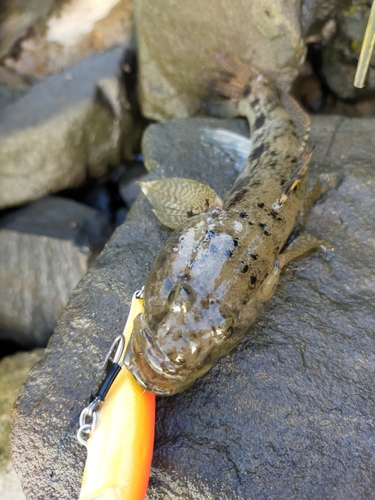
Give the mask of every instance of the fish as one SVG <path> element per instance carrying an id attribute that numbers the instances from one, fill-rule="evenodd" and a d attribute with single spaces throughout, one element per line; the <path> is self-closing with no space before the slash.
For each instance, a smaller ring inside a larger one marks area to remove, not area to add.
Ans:
<path id="1" fill-rule="evenodd" d="M 312 203 L 337 180 L 335 176 L 320 176 L 311 191 L 306 190 L 308 166 L 312 155 L 306 144 L 310 128 L 309 117 L 291 96 L 280 90 L 253 66 L 228 54 L 219 54 L 214 57 L 222 69 L 221 78 L 214 81 L 211 87 L 223 98 L 209 107 L 216 115 L 228 117 L 245 116 L 250 124 L 251 140 L 230 134 L 225 137 L 234 156 L 245 161 L 243 169 L 223 201 L 210 187 L 189 179 L 169 178 L 141 183 L 141 188 L 152 204 L 156 216 L 166 225 L 174 230 L 159 252 L 146 281 L 144 292 L 144 312 L 136 318 L 124 362 L 138 383 L 146 389 L 159 395 L 172 395 L 186 389 L 209 370 L 217 359 L 233 350 L 247 334 L 273 295 L 282 270 L 290 261 L 318 249 L 329 251 L 329 244 L 311 235 L 301 233 L 287 246 L 291 234 Z M 208 143 L 220 143 L 225 132 L 221 131 L 208 137 Z"/>

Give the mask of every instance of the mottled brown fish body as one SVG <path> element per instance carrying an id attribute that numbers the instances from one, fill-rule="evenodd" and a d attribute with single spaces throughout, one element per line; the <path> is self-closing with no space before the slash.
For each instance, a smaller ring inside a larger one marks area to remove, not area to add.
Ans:
<path id="1" fill-rule="evenodd" d="M 218 84 L 218 90 L 232 100 L 230 104 L 233 114 L 246 116 L 249 120 L 253 147 L 245 166 L 225 200 L 222 208 L 211 209 L 188 220 L 173 233 L 159 253 L 146 282 L 144 298 L 145 312 L 138 320 L 133 336 L 134 340 L 127 355 L 127 364 L 138 381 L 149 390 L 161 394 L 173 394 L 186 388 L 209 369 L 216 359 L 232 350 L 241 340 L 273 294 L 280 272 L 278 256 L 294 227 L 304 202 L 306 183 L 306 174 L 280 211 L 275 211 L 272 207 L 295 170 L 303 150 L 303 139 L 288 111 L 282 106 L 280 93 L 267 80 L 247 66 L 238 79 Z"/>

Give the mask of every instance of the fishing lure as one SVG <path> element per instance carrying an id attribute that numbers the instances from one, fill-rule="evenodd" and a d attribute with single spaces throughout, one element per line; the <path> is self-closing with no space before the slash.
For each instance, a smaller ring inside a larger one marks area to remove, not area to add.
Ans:
<path id="1" fill-rule="evenodd" d="M 144 500 L 149 479 L 153 449 L 155 416 L 155 395 L 147 392 L 135 382 L 133 377 L 122 364 L 123 353 L 132 331 L 134 319 L 143 311 L 143 301 L 138 291 L 133 297 L 130 311 L 123 334 L 114 341 L 107 358 L 115 351 L 114 360 L 109 360 L 110 367 L 106 378 L 93 402 L 82 412 L 80 421 L 81 425 L 77 435 L 80 442 L 86 446 L 88 455 L 85 467 L 79 500 Z"/>

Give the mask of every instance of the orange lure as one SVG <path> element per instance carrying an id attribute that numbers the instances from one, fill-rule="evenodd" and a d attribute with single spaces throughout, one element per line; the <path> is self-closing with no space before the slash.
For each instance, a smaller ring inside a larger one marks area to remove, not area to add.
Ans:
<path id="1" fill-rule="evenodd" d="M 146 494 L 150 472 L 154 440 L 155 412 L 155 395 L 146 391 L 136 383 L 131 375 L 123 365 L 111 387 L 100 410 L 99 417 L 99 423 L 87 441 L 87 449 L 88 455 L 83 476 L 82 485 L 79 500 L 144 500 Z M 133 296 L 132 304 L 128 319 L 124 330 L 125 348 L 131 334 L 134 320 L 139 313 L 143 311 L 143 300 Z"/>

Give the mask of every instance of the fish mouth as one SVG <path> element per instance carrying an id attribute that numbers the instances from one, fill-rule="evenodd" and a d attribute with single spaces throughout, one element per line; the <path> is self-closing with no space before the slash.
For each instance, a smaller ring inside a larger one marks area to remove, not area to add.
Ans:
<path id="1" fill-rule="evenodd" d="M 164 353 L 155 340 L 147 325 L 141 316 L 140 320 L 142 327 L 137 334 L 131 335 L 134 337 L 133 341 L 133 345 L 136 351 L 143 353 L 148 364 L 155 372 L 169 379 L 180 381 L 184 381 L 186 377 L 178 373 L 184 369 L 183 365 L 179 365 L 170 360 L 168 356 Z"/>
<path id="2" fill-rule="evenodd" d="M 130 338 L 124 357 L 124 364 L 140 386 L 144 387 L 148 391 L 160 395 L 172 395 L 188 387 L 191 383 L 187 382 L 186 377 L 177 374 L 177 368 L 161 351 L 155 342 L 147 328 L 141 328 L 137 333 L 133 332 Z"/>
<path id="3" fill-rule="evenodd" d="M 130 343 L 125 354 L 124 364 L 132 375 L 138 384 L 148 391 L 156 394 L 157 395 L 171 395 L 180 391 L 171 380 L 164 376 L 157 373 L 150 367 L 142 354 L 135 354 Z"/>

